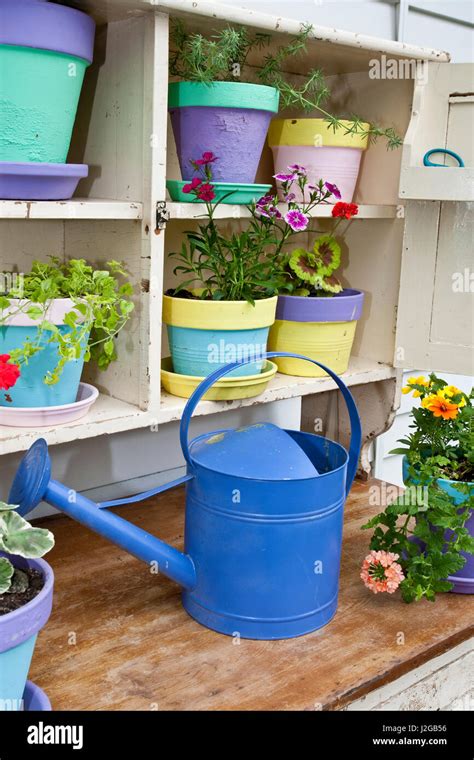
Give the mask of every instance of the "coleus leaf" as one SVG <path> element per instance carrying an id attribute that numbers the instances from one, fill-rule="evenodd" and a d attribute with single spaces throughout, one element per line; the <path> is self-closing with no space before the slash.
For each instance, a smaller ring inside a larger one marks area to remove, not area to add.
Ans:
<path id="1" fill-rule="evenodd" d="M 49 551 L 54 545 L 54 538 L 52 533 L 45 529 L 31 527 L 30 524 L 14 511 L 3 512 L 0 518 L 0 550 L 26 558 L 34 558 L 41 557 Z"/>
<path id="2" fill-rule="evenodd" d="M 329 235 L 325 235 L 318 238 L 313 247 L 313 250 L 319 263 L 318 272 L 321 277 L 328 276 L 332 274 L 340 265 L 341 261 L 341 250 L 339 245 L 335 239 Z"/>
<path id="3" fill-rule="evenodd" d="M 317 286 L 320 280 L 320 276 L 318 264 L 314 253 L 308 251 L 303 248 L 297 248 L 292 253 L 288 262 L 291 270 L 296 274 L 298 278 L 304 282 L 308 282 L 314 286 Z"/>
<path id="4" fill-rule="evenodd" d="M 14 567 L 8 559 L 2 557 L 0 560 L 0 594 L 6 593 L 9 589 L 11 585 L 11 580 L 13 576 L 14 572 Z"/>
<path id="5" fill-rule="evenodd" d="M 18 505 L 13 505 L 0 501 L 0 512 L 6 511 L 10 511 L 14 510 L 18 508 Z"/>
<path id="6" fill-rule="evenodd" d="M 344 289 L 338 278 L 333 274 L 325 276 L 321 276 L 318 287 L 326 292 L 335 294 L 340 292 Z"/>

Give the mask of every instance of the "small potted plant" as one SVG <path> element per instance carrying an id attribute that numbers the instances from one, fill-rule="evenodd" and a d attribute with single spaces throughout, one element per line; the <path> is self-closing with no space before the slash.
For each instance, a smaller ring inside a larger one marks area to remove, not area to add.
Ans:
<path id="1" fill-rule="evenodd" d="M 274 50 L 272 35 L 263 33 L 250 34 L 245 27 L 227 27 L 206 37 L 201 34 L 188 34 L 181 21 L 175 21 L 172 32 L 173 50 L 170 57 L 170 74 L 182 80 L 169 85 L 169 108 L 183 181 L 192 179 L 190 160 L 208 148 L 221 158 L 214 177 L 216 182 L 249 184 L 254 181 L 271 118 L 280 108 L 322 113 L 323 119 L 310 119 L 304 128 L 301 120 L 289 119 L 290 126 L 299 121 L 298 129 L 291 129 L 278 121 L 270 132 L 270 143 L 275 153 L 275 172 L 282 172 L 287 165 L 302 161 L 312 176 L 322 177 L 330 176 L 334 182 L 342 179 L 343 195 L 347 195 L 345 174 L 350 174 L 348 163 L 353 167 L 356 179 L 362 150 L 369 141 L 385 135 L 392 147 L 402 142 L 392 128 L 385 130 L 356 118 L 344 121 L 323 110 L 323 103 L 331 95 L 320 69 L 311 69 L 298 86 L 283 70 L 287 59 L 306 54 L 306 43 L 313 30 L 311 25 L 303 24 L 299 33 L 286 44 Z M 340 155 L 330 157 L 331 147 L 321 151 L 307 149 L 315 146 L 315 136 L 323 134 L 325 146 L 348 146 Z M 257 69 L 246 66 L 249 54 L 255 50 L 265 50 L 263 66 Z M 301 145 L 304 158 L 297 156 L 298 147 L 291 147 L 291 160 L 287 160 L 286 149 L 278 146 L 292 146 Z M 330 163 L 320 164 L 320 160 L 328 159 Z M 291 133 L 290 142 L 285 138 Z"/>
<path id="2" fill-rule="evenodd" d="M 8 292 L 0 296 L 0 406 L 6 407 L 41 408 L 75 403 L 84 361 L 93 360 L 102 371 L 116 358 L 115 338 L 129 320 L 134 305 L 131 299 L 133 288 L 128 281 L 120 281 L 128 275 L 119 262 L 109 261 L 104 269 L 95 268 L 82 259 L 74 259 L 64 262 L 52 256 L 48 263 L 34 261 L 30 273 L 20 276 Z"/>
<path id="3" fill-rule="evenodd" d="M 173 272 L 185 278 L 178 286 L 165 294 L 163 320 L 167 326 L 174 373 L 203 377 L 229 361 L 247 357 L 257 360 L 234 371 L 233 377 L 256 374 L 262 370 L 269 329 L 274 320 L 278 293 L 289 286 L 284 266 L 286 245 L 294 235 L 307 230 L 312 210 L 331 196 L 331 189 L 321 181 L 310 188 L 306 202 L 300 205 L 294 202 L 292 193 L 288 194 L 285 206 L 278 208 L 276 194 L 267 194 L 249 207 L 251 220 L 244 230 L 226 235 L 222 233 L 215 220 L 215 211 L 222 199 L 216 203 L 212 181 L 215 157 L 209 152 L 204 151 L 205 163 L 193 161 L 194 179 L 183 189 L 206 205 L 207 222 L 199 224 L 197 231 L 187 232 L 181 251 L 169 254 L 179 263 Z M 302 173 L 298 175 L 298 184 L 310 187 L 306 176 Z"/>
<path id="4" fill-rule="evenodd" d="M 20 710 L 37 635 L 50 616 L 52 605 L 54 576 L 51 568 L 47 562 L 41 559 L 54 545 L 54 537 L 50 531 L 33 527 L 15 511 L 16 507 L 0 501 L 0 710 Z"/>
<path id="5" fill-rule="evenodd" d="M 411 377 L 403 391 L 421 399 L 421 406 L 412 408 L 413 432 L 399 441 L 403 446 L 393 450 L 391 454 L 403 454 L 403 475 L 407 490 L 365 525 L 363 529 L 375 529 L 370 544 L 372 552 L 365 558 L 361 576 L 367 586 L 374 592 L 385 591 L 393 592 L 399 587 L 404 601 L 409 602 L 424 598 L 434 601 L 438 592 L 474 593 L 474 441 L 473 432 L 474 410 L 473 404 L 474 388 L 469 395 L 432 373 L 428 377 Z"/>
<path id="6" fill-rule="evenodd" d="M 285 265 L 286 280 L 285 287 L 288 292 L 279 294 L 275 322 L 270 331 L 269 350 L 300 353 L 321 362 L 340 374 L 347 370 L 357 324 L 362 312 L 364 297 L 363 291 L 343 287 L 336 275 L 341 262 L 341 250 L 334 234 L 341 221 L 353 218 L 359 212 L 356 205 L 337 202 L 332 209 L 332 217 L 337 220 L 331 235 L 326 234 L 318 236 L 312 249 L 297 248 L 286 256 Z M 276 362 L 280 373 L 299 376 L 319 377 L 325 374 L 320 368 L 298 359 L 278 358 Z M 294 195 L 295 186 L 304 194 L 306 190 L 306 170 L 302 167 L 296 167 L 297 171 L 284 175 L 275 175 L 282 177 L 282 192 L 287 195 Z M 335 185 L 327 183 L 333 197 L 338 197 L 339 191 Z"/>

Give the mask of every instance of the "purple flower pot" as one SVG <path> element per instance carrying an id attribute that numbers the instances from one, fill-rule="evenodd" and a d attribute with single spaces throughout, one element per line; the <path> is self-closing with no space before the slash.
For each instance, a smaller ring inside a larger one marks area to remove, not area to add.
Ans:
<path id="1" fill-rule="evenodd" d="M 29 669 L 38 633 L 48 620 L 51 612 L 52 606 L 54 578 L 53 572 L 48 563 L 41 559 L 27 560 L 0 552 L 0 556 L 7 556 L 18 569 L 27 568 L 36 569 L 43 573 L 45 582 L 41 592 L 31 601 L 22 607 L 7 614 L 0 616 L 0 711 L 16 711 L 21 709 L 22 699 L 32 698 L 31 689 L 25 689 Z"/>
<path id="2" fill-rule="evenodd" d="M 270 331 L 269 342 L 269 350 L 274 351 L 293 352 L 307 356 L 326 365 L 339 375 L 347 370 L 358 320 L 363 312 L 364 292 L 345 288 L 342 292 L 330 297 L 279 296 L 275 322 Z M 323 370 L 299 359 L 285 358 L 276 358 L 276 362 L 280 373 L 295 376 L 303 376 L 318 377 L 326 374 Z"/>
<path id="3" fill-rule="evenodd" d="M 189 161 L 200 158 L 205 151 L 213 152 L 219 159 L 213 166 L 213 179 L 220 182 L 229 182 L 250 184 L 254 182 L 272 115 L 278 110 L 279 94 L 276 89 L 268 86 L 237 82 L 215 82 L 208 84 L 193 82 L 178 82 L 169 85 L 169 111 L 183 180 L 190 180 L 195 173 Z"/>

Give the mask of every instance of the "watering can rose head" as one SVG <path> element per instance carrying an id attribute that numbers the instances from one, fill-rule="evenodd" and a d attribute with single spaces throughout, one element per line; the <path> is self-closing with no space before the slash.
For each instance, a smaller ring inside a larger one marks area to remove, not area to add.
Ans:
<path id="1" fill-rule="evenodd" d="M 33 527 L 22 517 L 16 512 L 17 506 L 0 502 L 0 551 L 11 555 L 28 559 L 35 559 L 43 556 L 54 547 L 54 536 L 49 530 Z M 23 570 L 17 569 L 7 557 L 0 557 L 0 594 L 9 593 L 21 593 L 27 591 L 29 584 L 28 575 Z"/>

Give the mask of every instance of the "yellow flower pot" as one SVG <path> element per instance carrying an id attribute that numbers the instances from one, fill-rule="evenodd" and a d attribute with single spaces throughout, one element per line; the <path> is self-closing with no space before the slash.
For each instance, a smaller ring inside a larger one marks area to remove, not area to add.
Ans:
<path id="1" fill-rule="evenodd" d="M 230 362 L 246 359 L 255 360 L 232 372 L 229 377 L 242 377 L 261 373 L 265 362 L 264 355 L 266 351 L 269 329 L 274 321 L 277 302 L 277 296 L 256 301 L 255 306 L 243 301 L 213 301 L 165 296 L 163 302 L 163 321 L 167 326 L 174 373 L 197 377 L 205 377 L 214 370 Z"/>
<path id="2" fill-rule="evenodd" d="M 364 294 L 360 291 L 346 289 L 336 296 L 319 298 L 291 296 L 280 296 L 277 309 L 277 318 L 270 331 L 269 340 L 269 350 L 299 353 L 320 362 L 339 374 L 347 371 L 357 323 L 362 311 Z M 280 373 L 294 376 L 319 377 L 326 375 L 323 370 L 302 360 L 289 358 L 274 358 Z"/>

